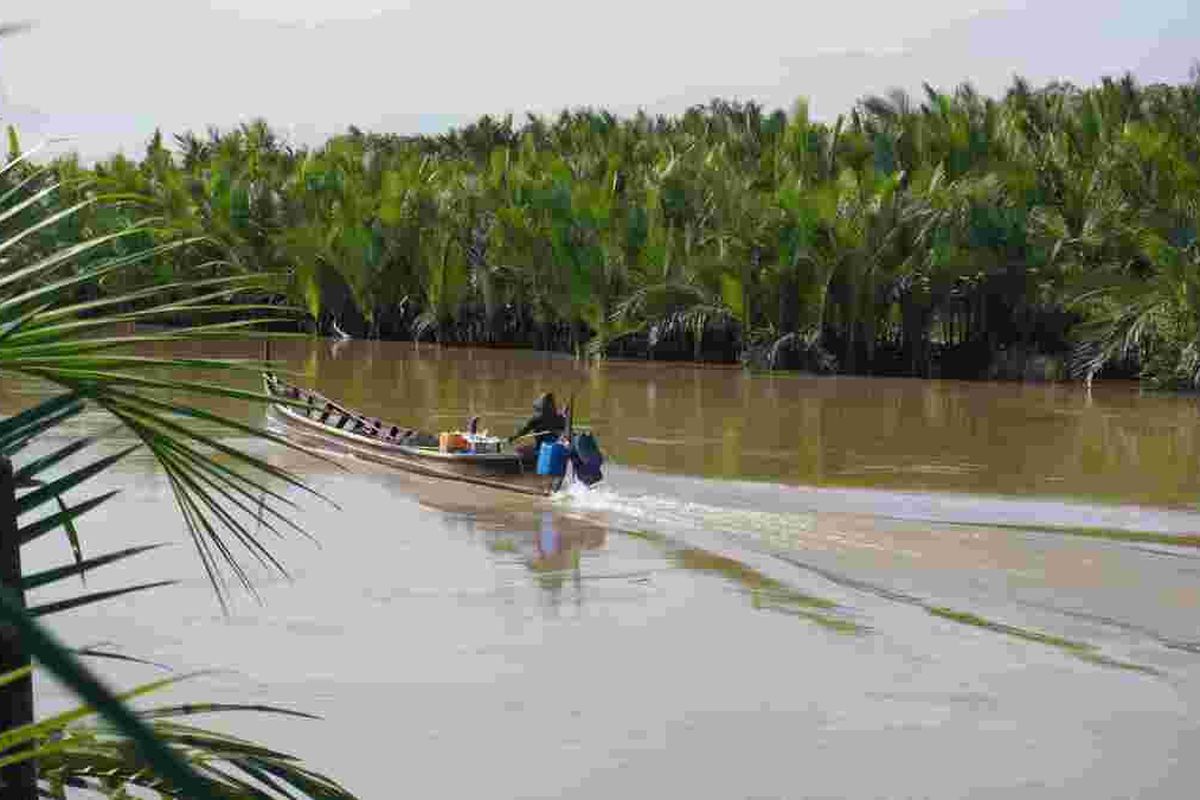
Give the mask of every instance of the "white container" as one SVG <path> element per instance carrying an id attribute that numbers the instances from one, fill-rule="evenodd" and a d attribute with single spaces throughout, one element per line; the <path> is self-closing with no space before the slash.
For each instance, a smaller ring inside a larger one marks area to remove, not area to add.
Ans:
<path id="1" fill-rule="evenodd" d="M 476 453 L 499 453 L 504 440 L 484 434 L 469 434 L 465 436 L 472 446 L 472 451 Z"/>

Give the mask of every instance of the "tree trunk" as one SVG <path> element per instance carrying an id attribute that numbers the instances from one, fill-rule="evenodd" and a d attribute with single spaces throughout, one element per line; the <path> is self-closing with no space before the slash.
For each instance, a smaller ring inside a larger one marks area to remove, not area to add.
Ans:
<path id="1" fill-rule="evenodd" d="M 11 460 L 0 455 L 0 584 L 24 606 L 16 506 L 14 475 Z M 32 722 L 34 702 L 32 676 L 27 676 L 0 688 L 0 733 Z M 7 800 L 38 800 L 36 763 L 31 760 L 0 768 L 0 795 Z M 0 629 L 0 674 L 22 669 L 31 663 L 17 632 L 11 626 L 3 625 Z"/>
<path id="2" fill-rule="evenodd" d="M 797 332 L 799 324 L 800 311 L 799 304 L 799 284 L 794 267 L 788 267 L 782 271 L 779 284 L 778 311 L 779 330 L 781 334 L 788 334 Z"/>

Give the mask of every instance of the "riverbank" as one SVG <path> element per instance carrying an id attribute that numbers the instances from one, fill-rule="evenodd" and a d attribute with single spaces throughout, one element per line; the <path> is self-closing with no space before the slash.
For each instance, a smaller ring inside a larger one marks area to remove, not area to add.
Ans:
<path id="1" fill-rule="evenodd" d="M 471 338 L 473 329 L 443 331 L 441 340 L 431 329 L 420 329 L 415 336 L 412 327 L 374 327 L 352 313 L 347 319 L 323 318 L 321 322 L 277 323 L 266 328 L 281 333 L 322 333 L 332 341 L 376 341 L 427 344 L 450 349 L 477 349 L 483 351 L 549 353 L 588 360 L 621 360 L 702 365 L 741 366 L 756 372 L 771 371 L 802 374 L 1049 383 L 1077 381 L 1071 374 L 1069 352 L 1047 354 L 1009 347 L 990 355 L 976 347 L 931 345 L 921 362 L 913 365 L 898 349 L 875 348 L 870 359 L 864 357 L 855 362 L 857 371 L 848 371 L 843 363 L 812 337 L 792 336 L 764 344 L 746 345 L 734 334 L 706 336 L 699 351 L 689 343 L 654 341 L 646 334 L 626 335 L 601 347 L 595 333 L 581 327 L 570 333 L 565 326 L 552 326 L 521 336 Z M 1114 380 L 1124 382 L 1136 377 L 1135 366 L 1118 364 L 1101 371 L 1095 381 Z M 159 321 L 164 326 L 182 326 L 199 322 L 185 315 Z M 233 322 L 239 317 L 210 315 L 207 322 Z"/>

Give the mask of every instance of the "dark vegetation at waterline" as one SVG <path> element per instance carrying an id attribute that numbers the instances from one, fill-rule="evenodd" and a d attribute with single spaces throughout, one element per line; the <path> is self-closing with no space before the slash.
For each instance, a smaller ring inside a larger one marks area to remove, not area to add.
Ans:
<path id="1" fill-rule="evenodd" d="M 1200 204 L 1200 83 L 1140 86 L 1128 77 L 1085 89 L 1058 83 L 1035 89 L 1019 79 L 1001 98 L 983 97 L 970 88 L 867 98 L 835 122 L 814 122 L 801 102 L 789 113 L 720 100 L 673 117 L 640 115 L 623 119 L 595 109 L 515 122 L 487 117 L 442 136 L 375 135 L 353 129 L 313 151 L 288 146 L 261 121 L 232 131 L 179 135 L 174 155 L 156 134 L 140 162 L 118 156 L 89 168 L 64 158 L 49 168 L 64 183 L 55 201 L 69 204 L 88 191 L 137 195 L 125 208 L 96 207 L 61 224 L 85 226 L 87 234 L 118 228 L 148 211 L 161 217 L 163 230 L 145 233 L 148 245 L 164 237 L 207 236 L 146 265 L 160 283 L 206 276 L 205 259 L 229 259 L 242 270 L 283 274 L 274 302 L 302 300 L 322 332 L 340 329 L 356 336 L 543 348 L 590 355 L 737 361 L 770 367 L 885 375 L 1040 378 L 1136 375 L 1166 385 L 1194 384 L 1200 364 L 1197 231 Z"/>

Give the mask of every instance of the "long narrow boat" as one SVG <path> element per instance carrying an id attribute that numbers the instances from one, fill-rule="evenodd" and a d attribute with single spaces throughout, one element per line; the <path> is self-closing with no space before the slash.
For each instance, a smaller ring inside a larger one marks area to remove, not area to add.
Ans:
<path id="1" fill-rule="evenodd" d="M 548 495 L 560 488 L 562 477 L 538 475 L 534 463 L 509 449 L 496 452 L 443 452 L 438 446 L 437 436 L 357 413 L 315 392 L 286 383 L 273 374 L 263 374 L 265 391 L 283 401 L 271 404 L 273 415 L 291 429 L 329 444 L 335 444 L 339 450 L 370 461 L 428 476 L 503 489 L 530 495 Z"/>

